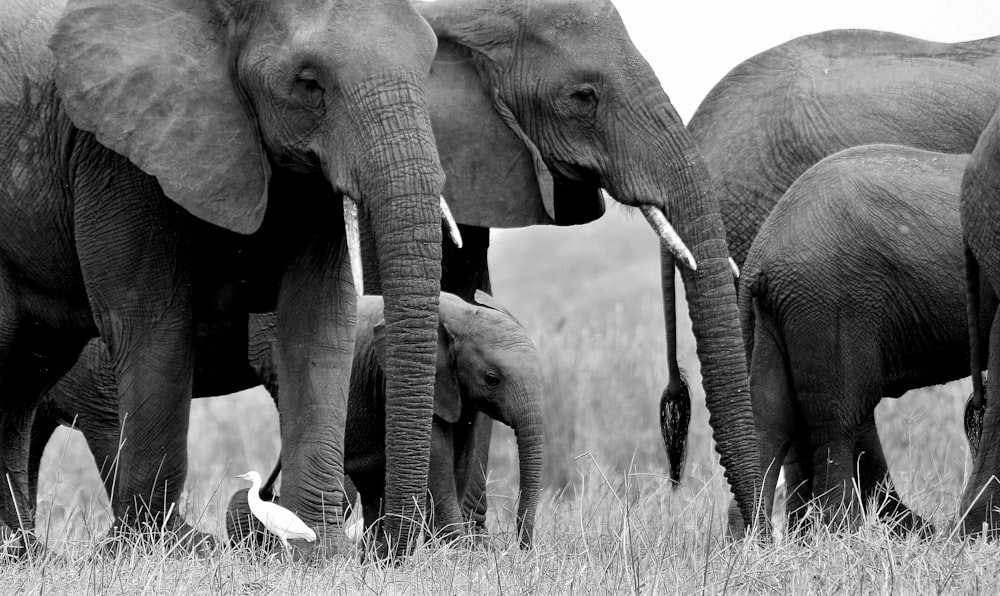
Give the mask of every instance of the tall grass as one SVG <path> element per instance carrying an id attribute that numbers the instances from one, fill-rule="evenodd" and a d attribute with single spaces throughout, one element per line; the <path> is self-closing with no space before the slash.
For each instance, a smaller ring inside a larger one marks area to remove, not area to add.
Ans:
<path id="1" fill-rule="evenodd" d="M 547 486 L 539 512 L 535 550 L 518 551 L 513 530 L 517 473 L 514 435 L 501 426 L 494 433 L 490 478 L 492 548 L 430 544 L 400 568 L 359 562 L 358 553 L 310 567 L 223 548 L 207 558 L 186 557 L 164 544 L 128 547 L 118 556 L 90 556 L 110 523 L 110 512 L 92 460 L 79 434 L 64 429 L 50 442 L 43 465 L 38 524 L 53 556 L 47 560 L 0 566 L 0 592 L 185 593 L 429 593 L 775 593 L 877 592 L 882 593 L 998 592 L 996 562 L 1000 550 L 991 543 L 959 540 L 950 535 L 969 461 L 961 430 L 961 413 L 968 382 L 911 392 L 899 400 L 885 400 L 877 409 L 878 426 L 896 485 L 906 502 L 939 528 L 930 540 L 901 539 L 870 518 L 856 533 L 832 533 L 820 527 L 801 540 L 781 538 L 771 543 L 727 540 L 723 533 L 729 496 L 711 441 L 690 328 L 682 321 L 682 361 L 690 377 L 695 399 L 686 476 L 682 488 L 670 490 L 658 427 L 657 402 L 665 381 L 662 317 L 655 242 L 643 223 L 609 215 L 602 222 L 577 229 L 537 229 L 496 234 L 491 258 L 495 294 L 527 326 L 543 360 L 548 437 Z M 200 529 L 223 536 L 223 513 L 230 494 L 247 486 L 231 477 L 248 469 L 269 470 L 279 450 L 275 410 L 262 389 L 241 395 L 195 401 L 192 415 L 190 472 L 181 513 Z"/>

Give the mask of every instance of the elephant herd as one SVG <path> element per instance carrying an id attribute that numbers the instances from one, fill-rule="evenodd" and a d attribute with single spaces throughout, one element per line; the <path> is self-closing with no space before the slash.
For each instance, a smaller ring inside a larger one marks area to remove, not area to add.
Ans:
<path id="1" fill-rule="evenodd" d="M 779 466 L 785 468 L 793 517 L 816 501 L 828 521 L 850 520 L 871 496 L 884 495 L 893 505 L 884 511 L 907 530 L 928 528 L 894 493 L 874 423 L 874 406 L 884 396 L 973 374 L 975 412 L 986 411 L 963 507 L 967 531 L 1000 522 L 992 518 L 993 474 L 1000 474 L 1000 383 L 978 384 L 982 367 L 1000 367 L 1000 324 L 996 322 L 1000 253 L 992 253 L 1000 218 L 989 202 L 1000 190 L 1000 38 L 948 45 L 870 31 L 835 31 L 797 39 L 741 63 L 712 90 L 686 128 L 609 0 L 457 0 L 318 3 L 306 0 L 21 0 L 0 14 L 0 413 L 0 530 L 17 534 L 20 551 L 36 547 L 33 516 L 42 448 L 58 423 L 80 427 L 103 470 L 115 517 L 112 538 L 134 528 L 154 528 L 189 544 L 205 538 L 169 512 L 179 500 L 187 469 L 186 439 L 191 398 L 267 385 L 280 411 L 282 502 L 316 532 L 318 557 L 342 552 L 346 474 L 361 493 L 364 515 L 382 555 L 405 556 L 418 540 L 426 493 L 430 493 L 435 527 L 453 536 L 482 523 L 491 419 L 516 431 L 522 484 L 517 520 L 519 544 L 530 547 L 542 467 L 541 370 L 527 331 L 493 298 L 487 263 L 490 228 L 586 224 L 604 214 L 604 195 L 641 211 L 660 236 L 669 382 L 660 403 L 669 461 L 678 480 L 691 404 L 676 359 L 675 266 L 684 282 L 715 445 L 732 492 L 730 531 L 767 530 Z M 231 501 L 230 536 L 246 534 L 245 491 Z"/>

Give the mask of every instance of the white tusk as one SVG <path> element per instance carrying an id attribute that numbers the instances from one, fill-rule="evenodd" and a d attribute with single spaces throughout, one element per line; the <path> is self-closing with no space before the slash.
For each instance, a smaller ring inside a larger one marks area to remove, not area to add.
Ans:
<path id="1" fill-rule="evenodd" d="M 734 278 L 738 280 L 740 277 L 740 269 L 731 256 L 729 259 L 729 264 L 731 268 Z"/>
<path id="2" fill-rule="evenodd" d="M 440 208 L 446 227 L 448 234 L 454 244 L 460 249 L 463 247 L 463 242 L 456 222 L 443 196 L 440 196 Z"/>
<path id="3" fill-rule="evenodd" d="M 345 195 L 343 198 L 344 219 L 346 234 L 348 252 L 353 280 L 356 292 L 359 297 L 364 293 L 363 279 L 363 270 L 361 256 L 361 244 L 360 240 L 358 212 L 356 203 Z"/>
<path id="4" fill-rule="evenodd" d="M 653 206 L 646 205 L 639 208 L 653 229 L 674 256 L 685 266 L 692 271 L 698 270 L 693 256 L 661 210 Z"/>

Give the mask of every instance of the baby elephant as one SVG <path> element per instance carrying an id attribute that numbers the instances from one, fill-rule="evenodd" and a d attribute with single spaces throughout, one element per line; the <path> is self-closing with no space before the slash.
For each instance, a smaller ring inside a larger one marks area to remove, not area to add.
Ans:
<path id="1" fill-rule="evenodd" d="M 779 468 L 784 463 L 793 521 L 810 496 L 818 499 L 825 521 L 852 521 L 858 511 L 852 481 L 857 480 L 864 506 L 875 496 L 882 515 L 898 522 L 900 530 L 931 530 L 902 503 L 893 487 L 875 425 L 874 408 L 883 397 L 898 397 L 908 390 L 946 382 L 969 375 L 969 336 L 967 332 L 962 242 L 958 208 L 959 186 L 968 156 L 948 155 L 889 145 L 851 148 L 824 159 L 802 175 L 787 191 L 758 233 L 745 263 L 740 283 L 739 306 L 751 378 L 750 387 L 760 451 L 764 505 L 770 515 Z M 996 296 L 984 298 L 982 317 L 996 309 Z"/>
<path id="2" fill-rule="evenodd" d="M 434 526 L 451 538 L 464 532 L 461 503 L 467 481 L 476 462 L 472 420 L 479 411 L 513 428 L 518 438 L 521 495 L 516 518 L 521 545 L 530 545 L 542 471 L 544 429 L 540 399 L 542 388 L 538 356 L 523 327 L 491 296 L 477 291 L 475 304 L 468 304 L 452 294 L 441 293 L 439 331 L 429 487 L 433 503 Z M 358 321 L 345 436 L 345 471 L 361 493 L 365 522 L 372 525 L 379 519 L 385 472 L 385 407 L 384 380 L 381 363 L 385 333 L 381 296 L 364 296 L 358 300 Z M 46 441 L 57 423 L 71 424 L 74 416 L 99 464 L 113 461 L 118 445 L 118 415 L 114 387 L 104 364 L 105 352 L 99 343 L 91 342 L 74 368 L 47 394 L 36 415 L 32 441 L 32 487 L 37 485 L 37 464 Z M 277 400 L 278 392 L 270 348 L 274 334 L 273 317 L 265 316 L 252 319 L 250 362 L 258 378 Z M 226 528 L 235 542 L 246 536 L 248 520 L 253 520 L 246 503 L 246 490 L 240 490 L 232 498 Z M 195 386 L 208 387 L 208 371 L 198 371 Z"/>

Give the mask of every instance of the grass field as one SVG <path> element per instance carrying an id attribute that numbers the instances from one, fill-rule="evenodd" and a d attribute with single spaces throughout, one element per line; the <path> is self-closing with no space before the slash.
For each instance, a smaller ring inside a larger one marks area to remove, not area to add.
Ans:
<path id="1" fill-rule="evenodd" d="M 111 520 L 94 465 L 79 434 L 63 429 L 50 443 L 43 466 L 39 526 L 57 559 L 0 568 L 0 593 L 374 593 L 719 593 L 797 593 L 872 592 L 887 593 L 998 592 L 998 547 L 984 542 L 963 542 L 949 535 L 969 462 L 959 423 L 968 381 L 914 392 L 878 406 L 878 424 L 897 486 L 907 503 L 938 526 L 938 534 L 926 541 L 895 539 L 885 527 L 870 521 L 854 534 L 830 534 L 820 529 L 803 541 L 780 540 L 771 544 L 727 541 L 722 532 L 729 497 L 712 446 L 689 325 L 682 322 L 682 358 L 696 395 L 685 483 L 677 492 L 668 487 L 656 405 L 665 380 L 663 328 L 655 240 L 642 220 L 624 218 L 616 208 L 598 223 L 578 228 L 507 231 L 495 234 L 491 259 L 495 293 L 529 329 L 544 362 L 549 453 L 546 476 L 549 483 L 539 514 L 536 549 L 526 553 L 511 545 L 516 472 L 513 434 L 505 429 L 494 434 L 490 488 L 495 550 L 429 545 L 401 568 L 386 569 L 345 557 L 314 567 L 256 560 L 225 548 L 209 558 L 182 557 L 162 547 L 129 551 L 116 558 L 89 557 Z M 190 474 L 182 513 L 201 529 L 223 536 L 223 511 L 230 494 L 246 485 L 231 476 L 249 469 L 269 470 L 278 452 L 276 414 L 262 389 L 239 395 L 197 401 L 192 416 Z"/>

